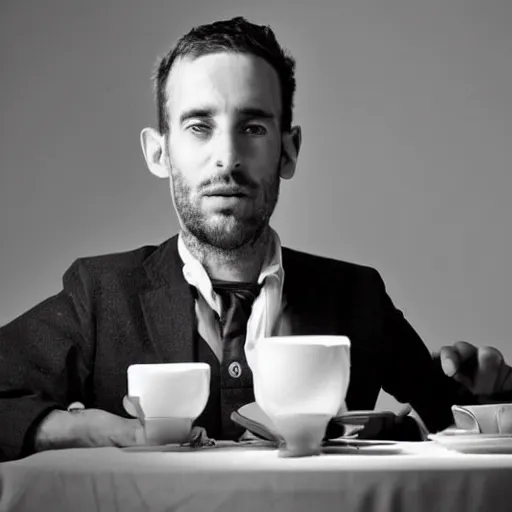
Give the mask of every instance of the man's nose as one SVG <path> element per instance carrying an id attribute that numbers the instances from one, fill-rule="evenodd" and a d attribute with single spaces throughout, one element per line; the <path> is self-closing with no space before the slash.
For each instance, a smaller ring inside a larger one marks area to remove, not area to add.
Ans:
<path id="1" fill-rule="evenodd" d="M 228 172 L 234 170 L 239 169 L 241 166 L 242 157 L 241 152 L 240 142 L 236 134 L 230 133 L 219 134 L 216 141 L 215 156 L 215 166 Z"/>

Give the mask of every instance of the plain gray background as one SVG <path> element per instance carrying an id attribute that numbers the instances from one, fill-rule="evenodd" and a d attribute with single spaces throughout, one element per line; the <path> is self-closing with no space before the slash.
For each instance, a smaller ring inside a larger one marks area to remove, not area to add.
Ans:
<path id="1" fill-rule="evenodd" d="M 239 15 L 273 26 L 279 41 L 298 59 L 295 122 L 303 126 L 303 146 L 295 179 L 283 183 L 281 198 L 273 223 L 284 244 L 310 252 L 374 266 L 381 272 L 393 299 L 432 350 L 459 339 L 497 346 L 511 361 L 510 326 L 512 298 L 512 244 L 510 235 L 512 172 L 512 5 L 509 0 L 194 0 L 136 1 L 3 0 L 0 5 L 0 325 L 59 290 L 63 272 L 77 257 L 128 250 L 144 244 L 157 244 L 178 231 L 166 182 L 151 176 L 145 167 L 139 145 L 139 132 L 144 126 L 157 124 L 150 80 L 156 58 L 193 26 Z"/>

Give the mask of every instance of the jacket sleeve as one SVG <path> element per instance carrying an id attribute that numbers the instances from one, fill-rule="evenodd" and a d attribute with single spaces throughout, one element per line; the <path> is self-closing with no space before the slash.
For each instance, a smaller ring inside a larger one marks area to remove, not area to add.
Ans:
<path id="1" fill-rule="evenodd" d="M 452 405 L 458 403 L 468 403 L 472 401 L 469 391 L 465 393 L 455 381 L 449 378 L 443 373 L 438 359 L 433 358 L 423 341 L 405 318 L 401 311 L 394 306 L 386 291 L 382 278 L 375 270 L 375 277 L 380 293 L 380 306 L 382 313 L 382 339 L 384 359 L 383 384 L 383 389 L 396 398 L 399 402 L 408 403 L 415 409 L 431 432 L 437 432 L 453 424 Z"/>
<path id="2" fill-rule="evenodd" d="M 73 401 L 87 402 L 87 379 L 90 374 L 93 350 L 93 322 L 91 289 L 86 269 L 81 260 L 77 260 L 64 274 L 62 291 L 44 301 L 0 329 L 0 459 L 7 460 L 19 458 L 30 453 L 34 428 L 52 409 L 64 409 Z"/>

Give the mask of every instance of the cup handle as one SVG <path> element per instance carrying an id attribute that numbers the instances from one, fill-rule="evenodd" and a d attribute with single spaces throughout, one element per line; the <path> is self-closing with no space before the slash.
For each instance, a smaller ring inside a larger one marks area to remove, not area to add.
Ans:
<path id="1" fill-rule="evenodd" d="M 130 416 L 137 418 L 144 424 L 145 416 L 140 403 L 140 397 L 134 396 L 125 395 L 122 402 L 125 410 Z"/>
<path id="2" fill-rule="evenodd" d="M 478 420 L 474 414 L 463 406 L 452 405 L 452 415 L 453 413 L 454 422 L 457 428 L 458 429 L 473 433 L 481 433 L 481 429 Z"/>

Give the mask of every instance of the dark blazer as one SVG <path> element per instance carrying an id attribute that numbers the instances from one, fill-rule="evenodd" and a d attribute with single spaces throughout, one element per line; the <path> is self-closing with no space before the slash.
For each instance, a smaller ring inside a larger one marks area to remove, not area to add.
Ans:
<path id="1" fill-rule="evenodd" d="M 69 403 L 76 401 L 123 416 L 122 398 L 127 392 L 126 369 L 132 363 L 181 362 L 194 361 L 194 339 L 196 324 L 193 295 L 182 274 L 182 265 L 175 236 L 158 247 L 146 246 L 130 252 L 77 259 L 63 276 L 63 291 L 41 303 L 0 329 L 0 450 L 3 459 L 19 458 L 27 453 L 27 440 L 40 419 L 54 408 L 65 409 Z M 450 407 L 455 401 L 455 392 L 449 380 L 443 376 L 422 341 L 390 300 L 378 272 L 372 268 L 311 255 L 283 248 L 283 264 L 285 271 L 284 293 L 293 334 L 343 334 L 351 339 L 351 378 L 346 401 L 349 409 L 373 409 L 381 387 L 400 401 L 411 403 L 431 430 L 436 431 L 449 425 L 452 419 Z"/>

